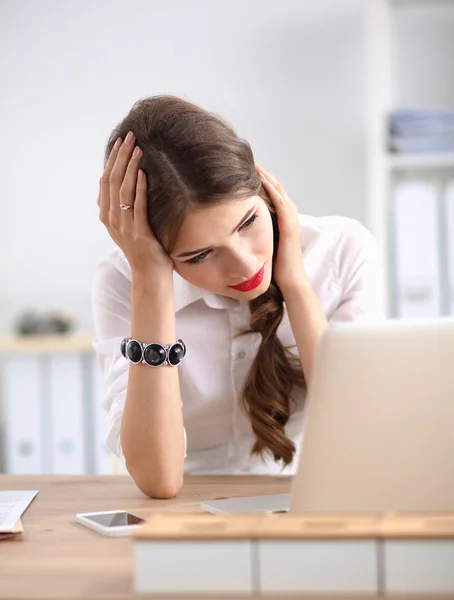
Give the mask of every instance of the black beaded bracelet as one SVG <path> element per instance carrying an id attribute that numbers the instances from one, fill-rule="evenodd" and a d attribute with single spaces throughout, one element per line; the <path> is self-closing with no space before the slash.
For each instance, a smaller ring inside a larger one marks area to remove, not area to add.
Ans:
<path id="1" fill-rule="evenodd" d="M 169 345 L 165 345 L 154 343 L 142 343 L 133 338 L 124 338 L 121 343 L 121 352 L 124 357 L 128 359 L 134 364 L 145 363 L 152 367 L 167 366 L 176 366 L 180 364 L 186 354 L 186 347 L 182 339 L 178 339 L 175 343 Z"/>

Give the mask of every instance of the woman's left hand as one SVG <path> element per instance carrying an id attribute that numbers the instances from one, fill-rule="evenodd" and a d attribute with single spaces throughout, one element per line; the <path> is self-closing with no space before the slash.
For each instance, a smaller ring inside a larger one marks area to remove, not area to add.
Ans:
<path id="1" fill-rule="evenodd" d="M 298 211 L 296 205 L 292 202 L 283 188 L 276 178 L 256 163 L 256 169 L 265 188 L 276 210 L 279 230 L 279 242 L 278 251 L 273 269 L 274 278 L 282 292 L 308 283 L 308 279 L 304 267 L 304 260 L 300 242 L 300 232 L 298 218 Z"/>

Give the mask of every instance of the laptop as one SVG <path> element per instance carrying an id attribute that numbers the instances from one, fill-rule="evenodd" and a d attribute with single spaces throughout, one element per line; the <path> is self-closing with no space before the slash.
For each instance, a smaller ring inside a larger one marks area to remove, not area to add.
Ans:
<path id="1" fill-rule="evenodd" d="M 332 324 L 323 336 L 316 359 L 308 393 L 304 433 L 298 469 L 292 480 L 291 493 L 215 500 L 202 503 L 201 507 L 211 513 L 304 512 L 344 513 L 399 511 L 454 511 L 454 317 L 437 319 L 413 320 L 391 320 L 374 323 L 357 322 Z"/>

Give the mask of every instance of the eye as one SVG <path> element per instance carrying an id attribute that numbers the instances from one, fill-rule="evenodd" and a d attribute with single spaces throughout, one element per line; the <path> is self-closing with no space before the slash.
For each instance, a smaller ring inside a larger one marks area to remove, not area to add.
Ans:
<path id="1" fill-rule="evenodd" d="M 206 257 L 211 253 L 211 249 L 210 251 L 206 251 L 186 261 L 185 262 L 189 264 L 196 264 L 201 262 L 206 259 Z M 252 225 L 258 217 L 258 213 L 256 213 L 253 215 L 246 221 L 243 224 L 239 229 L 239 231 L 251 227 Z"/>
<path id="2" fill-rule="evenodd" d="M 207 257 L 210 252 L 211 251 L 206 251 L 186 261 L 189 264 L 196 264 L 202 261 Z"/>
<path id="3" fill-rule="evenodd" d="M 253 214 L 248 220 L 244 222 L 242 226 L 241 225 L 240 230 L 250 227 L 255 221 L 258 217 L 257 213 Z"/>

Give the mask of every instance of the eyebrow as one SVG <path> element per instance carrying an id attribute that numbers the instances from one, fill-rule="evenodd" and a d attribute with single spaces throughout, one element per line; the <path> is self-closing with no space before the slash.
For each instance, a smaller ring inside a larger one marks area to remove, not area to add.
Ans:
<path id="1" fill-rule="evenodd" d="M 184 252 L 176 256 L 179 258 L 190 256 L 201 253 L 209 249 L 210 248 L 203 248 L 196 250 L 192 251 Z M 240 222 L 234 229 L 232 232 L 232 236 L 235 232 L 252 213 L 256 210 L 256 206 L 255 206 L 250 209 L 247 212 Z"/>

